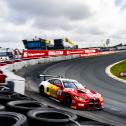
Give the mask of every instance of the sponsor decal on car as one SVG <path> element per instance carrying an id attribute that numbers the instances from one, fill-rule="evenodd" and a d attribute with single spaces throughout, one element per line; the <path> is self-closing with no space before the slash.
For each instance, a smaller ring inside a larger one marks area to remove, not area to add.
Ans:
<path id="1" fill-rule="evenodd" d="M 72 109 L 77 109 L 77 107 L 75 106 L 71 106 Z"/>
<path id="2" fill-rule="evenodd" d="M 62 90 L 58 90 L 57 93 L 57 95 L 62 95 Z"/>
<path id="3" fill-rule="evenodd" d="M 78 103 L 78 106 L 84 106 L 84 104 L 80 103 Z"/>

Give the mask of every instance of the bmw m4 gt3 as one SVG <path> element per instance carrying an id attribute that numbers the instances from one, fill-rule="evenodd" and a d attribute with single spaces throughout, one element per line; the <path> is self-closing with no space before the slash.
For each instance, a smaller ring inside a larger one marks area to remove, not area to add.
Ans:
<path id="1" fill-rule="evenodd" d="M 77 81 L 76 80 L 68 79 L 59 77 L 55 77 L 50 79 L 49 79 L 42 81 L 39 86 L 39 91 L 41 95 L 46 95 L 54 98 L 65 104 L 67 106 L 74 109 L 82 110 L 86 109 L 87 110 L 92 110 L 103 109 L 104 100 L 101 94 L 92 90 L 87 89 L 86 86 L 85 86 L 81 84 Z M 45 77 L 48 75 L 40 75 Z"/>

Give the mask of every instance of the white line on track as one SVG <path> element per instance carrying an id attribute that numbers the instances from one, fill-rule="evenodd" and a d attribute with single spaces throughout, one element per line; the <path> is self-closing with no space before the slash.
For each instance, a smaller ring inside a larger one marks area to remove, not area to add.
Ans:
<path id="1" fill-rule="evenodd" d="M 107 68 L 106 66 L 105 72 L 108 76 L 112 78 L 121 82 L 126 83 L 126 80 L 121 79 L 116 76 L 113 75 L 110 71 L 111 67 L 112 67 L 117 64 L 123 61 L 125 60 L 123 60 L 118 62 L 117 62 L 108 66 Z"/>

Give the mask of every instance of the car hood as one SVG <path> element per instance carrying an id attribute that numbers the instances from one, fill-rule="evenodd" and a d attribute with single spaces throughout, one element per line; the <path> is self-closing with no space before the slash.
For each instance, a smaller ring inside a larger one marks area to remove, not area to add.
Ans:
<path id="1" fill-rule="evenodd" d="M 68 88 L 64 90 L 67 91 L 68 93 L 68 91 L 72 93 L 74 95 L 82 97 L 89 99 L 90 98 L 95 99 L 101 97 L 101 94 L 98 93 L 92 90 L 86 89 L 72 89 Z"/>
<path id="2" fill-rule="evenodd" d="M 92 98 L 99 98 L 101 95 L 98 93 L 92 90 L 86 89 L 77 89 L 76 91 L 78 96 Z"/>

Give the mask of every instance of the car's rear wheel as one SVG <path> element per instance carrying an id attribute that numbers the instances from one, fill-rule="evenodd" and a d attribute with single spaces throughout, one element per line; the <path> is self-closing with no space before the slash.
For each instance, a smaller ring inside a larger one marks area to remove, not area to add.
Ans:
<path id="1" fill-rule="evenodd" d="M 72 100 L 69 94 L 65 94 L 64 99 L 64 104 L 69 107 L 71 106 Z"/>
<path id="2" fill-rule="evenodd" d="M 39 88 L 39 92 L 41 95 L 45 95 L 44 90 L 44 86 L 40 86 Z"/>

